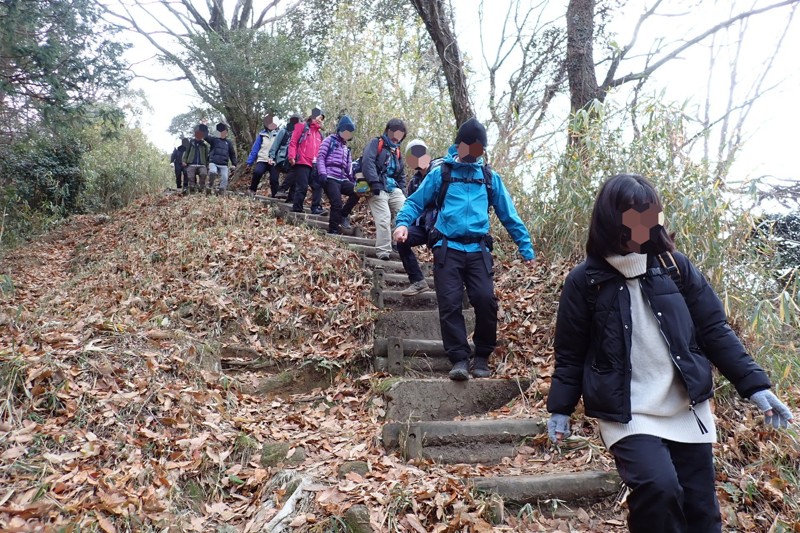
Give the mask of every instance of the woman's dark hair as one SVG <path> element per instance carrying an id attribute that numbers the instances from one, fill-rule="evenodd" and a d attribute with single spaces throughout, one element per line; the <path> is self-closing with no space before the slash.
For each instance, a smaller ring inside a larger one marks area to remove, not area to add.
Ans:
<path id="1" fill-rule="evenodd" d="M 642 176 L 633 174 L 619 174 L 610 178 L 602 185 L 595 202 L 590 222 L 588 239 L 586 246 L 587 255 L 601 259 L 613 254 L 624 254 L 630 252 L 627 245 L 631 238 L 631 231 L 621 223 L 622 213 L 633 207 L 648 204 L 657 206 L 659 210 L 664 210 L 658 195 L 652 184 Z M 656 254 L 675 250 L 674 235 L 670 235 L 663 226 L 656 226 L 651 231 L 649 241 L 642 246 L 641 253 Z"/>

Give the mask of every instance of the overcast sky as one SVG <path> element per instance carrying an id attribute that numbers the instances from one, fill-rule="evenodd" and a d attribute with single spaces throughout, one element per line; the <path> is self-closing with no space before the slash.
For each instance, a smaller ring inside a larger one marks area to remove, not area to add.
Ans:
<path id="1" fill-rule="evenodd" d="M 738 180 L 767 174 L 783 178 L 800 179 L 795 156 L 798 150 L 797 126 L 800 122 L 800 107 L 795 102 L 800 92 L 800 65 L 794 51 L 800 50 L 800 13 L 793 20 L 789 34 L 776 58 L 765 87 L 781 82 L 780 88 L 764 95 L 754 107 L 747 121 L 747 143 L 740 153 L 733 172 Z M 709 21 L 721 20 L 746 9 L 753 3 L 705 0 L 668 0 L 668 9 L 659 9 L 664 15 L 653 19 L 642 27 L 637 46 L 630 55 L 644 54 L 660 39 L 670 42 L 691 38 L 710 26 Z M 496 48 L 502 23 L 510 0 L 489 0 L 481 21 L 478 8 L 481 0 L 452 0 L 457 9 L 456 20 L 459 44 L 470 59 L 473 72 L 473 93 L 478 109 L 482 106 L 481 94 L 486 70 L 482 57 L 478 28 L 483 24 L 487 54 L 491 56 Z M 667 99 L 689 103 L 690 110 L 704 105 L 709 68 L 709 39 L 658 71 L 646 86 L 650 94 L 664 93 Z M 155 144 L 166 151 L 171 150 L 178 141 L 165 131 L 172 117 L 184 111 L 197 100 L 188 82 L 152 82 L 140 78 L 133 81 L 133 87 L 144 91 L 153 112 L 144 117 L 142 124 Z M 776 39 L 786 22 L 789 10 L 783 9 L 751 19 L 741 52 L 737 87 L 744 92 L 773 53 Z M 617 35 L 620 46 L 627 43 L 638 18 L 646 5 L 652 5 L 652 0 L 631 0 L 626 8 L 612 19 L 609 29 Z M 712 104 L 721 110 L 728 97 L 730 74 L 721 67 L 712 80 Z M 520 0 L 523 6 L 547 5 L 544 19 L 564 17 L 567 1 Z M 142 37 L 129 36 L 134 47 L 128 54 L 128 60 L 139 62 L 153 56 L 154 51 Z M 136 66 L 136 72 L 153 77 L 175 76 L 152 59 Z M 718 34 L 717 43 L 736 42 L 738 34 L 731 31 Z M 620 68 L 619 75 L 641 66 L 634 64 Z M 767 6 L 777 1 L 755 0 L 755 6 Z M 625 102 L 626 90 L 610 97 Z M 723 55 L 717 59 L 717 64 L 724 67 L 729 58 Z M 605 65 L 598 66 L 598 77 L 605 74 Z M 594 56 L 599 60 L 604 51 L 598 47 Z M 565 97 L 557 105 L 568 106 Z"/>

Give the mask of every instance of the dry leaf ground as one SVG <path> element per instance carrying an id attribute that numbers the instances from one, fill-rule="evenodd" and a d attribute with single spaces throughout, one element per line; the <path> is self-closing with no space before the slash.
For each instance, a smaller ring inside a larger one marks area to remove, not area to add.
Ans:
<path id="1" fill-rule="evenodd" d="M 544 505 L 563 519 L 530 507 L 507 514 L 502 524 L 491 526 L 498 507 L 462 484 L 464 477 L 614 467 L 594 435 L 594 424 L 585 420 L 570 448 L 555 451 L 544 439 L 533 439 L 514 460 L 498 466 L 407 464 L 398 456 L 384 454 L 379 439 L 388 376 L 370 373 L 369 351 L 376 312 L 367 296 L 369 285 L 356 254 L 313 231 L 280 223 L 268 207 L 241 199 L 161 196 L 145 199 L 111 216 L 78 216 L 40 240 L 7 254 L 0 264 L 0 531 L 261 531 L 277 514 L 301 477 L 307 477 L 306 494 L 291 518 L 291 531 L 345 531 L 341 518 L 353 504 L 366 504 L 375 529 L 395 531 L 624 531 L 624 510 L 608 503 L 569 511 L 552 502 Z M 719 404 L 719 490 L 728 531 L 766 531 L 780 523 L 799 531 L 798 448 L 791 436 L 768 433 L 752 419 L 752 407 L 730 399 Z M 559 285 L 569 265 L 541 263 L 533 272 L 512 261 L 500 261 L 498 271 L 502 344 L 495 358 L 499 375 L 534 375 L 534 385 L 524 396 L 490 416 L 505 417 L 543 416 L 552 356 L 550 339 Z M 305 363 L 334 376 L 330 386 L 284 397 L 249 394 L 261 378 Z M 365 461 L 368 471 L 339 476 L 343 463 Z M 511 256 L 507 243 L 500 243 L 498 257 Z M 229 368 L 219 364 L 236 346 Z"/>

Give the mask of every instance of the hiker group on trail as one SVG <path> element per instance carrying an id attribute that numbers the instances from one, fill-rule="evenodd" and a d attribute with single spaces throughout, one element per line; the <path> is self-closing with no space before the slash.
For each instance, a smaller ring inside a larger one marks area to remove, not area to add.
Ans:
<path id="1" fill-rule="evenodd" d="M 690 260 L 678 250 L 666 229 L 662 205 L 655 187 L 641 175 L 621 174 L 609 178 L 598 191 L 588 229 L 585 260 L 570 272 L 564 283 L 556 319 L 555 368 L 547 401 L 549 438 L 556 444 L 571 435 L 570 417 L 582 399 L 586 416 L 598 418 L 601 437 L 628 489 L 628 526 L 631 532 L 721 532 L 720 508 L 716 496 L 712 445 L 717 439 L 711 400 L 714 390 L 711 364 L 732 383 L 742 397 L 750 400 L 764 413 L 766 423 L 782 429 L 795 420 L 790 410 L 771 390 L 772 385 L 765 372 L 748 353 L 729 325 L 720 299 Z M 348 217 L 361 199 L 365 197 L 375 224 L 377 257 L 388 261 L 395 245 L 410 283 L 402 293 L 410 297 L 430 289 L 413 248 L 426 245 L 433 253 L 433 278 L 443 345 L 452 366 L 448 378 L 457 382 L 492 376 L 490 358 L 497 345 L 498 305 L 494 290 L 493 242 L 489 214 L 492 209 L 516 245 L 525 265 L 533 265 L 535 254 L 529 234 L 500 175 L 485 162 L 488 137 L 485 127 L 474 118 L 461 124 L 447 153 L 437 159 L 422 139 L 412 139 L 402 151 L 408 128 L 402 119 L 391 118 L 381 133 L 368 141 L 361 157 L 353 159 L 350 147 L 357 125 L 346 115 L 339 117 L 334 133 L 323 135 L 324 111 L 315 107 L 304 121 L 295 113 L 280 130 L 271 115 L 266 118 L 246 163 L 254 166 L 249 193 L 256 194 L 262 176 L 268 172 L 271 197 L 286 194 L 295 212 L 301 213 L 310 187 L 312 214 L 323 214 L 322 193 L 330 202 L 328 233 L 336 236 L 349 226 Z M 185 190 L 207 190 L 206 173 L 220 174 L 220 190 L 227 188 L 227 169 L 236 165 L 236 153 L 199 128 L 173 155 L 177 185 Z M 464 290 L 475 312 L 471 347 L 463 313 Z M 412 175 L 406 187 L 406 168 Z"/>

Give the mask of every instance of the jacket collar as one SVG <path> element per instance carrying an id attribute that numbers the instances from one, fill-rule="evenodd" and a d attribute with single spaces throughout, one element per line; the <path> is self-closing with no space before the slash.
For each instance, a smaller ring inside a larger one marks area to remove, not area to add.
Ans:
<path id="1" fill-rule="evenodd" d="M 623 275 L 613 267 L 604 259 L 588 256 L 585 262 L 585 271 L 586 281 L 589 286 L 593 286 L 613 279 L 625 279 Z M 652 267 L 661 267 L 654 255 L 648 254 L 647 262 L 648 270 L 645 276 L 650 276 Z"/>

